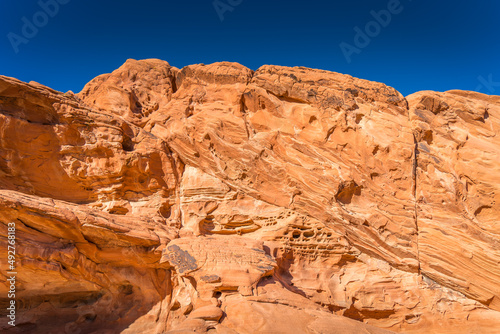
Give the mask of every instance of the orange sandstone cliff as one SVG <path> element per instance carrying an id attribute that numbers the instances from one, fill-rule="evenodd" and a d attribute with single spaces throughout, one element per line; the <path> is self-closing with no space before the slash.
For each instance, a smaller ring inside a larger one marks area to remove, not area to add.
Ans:
<path id="1" fill-rule="evenodd" d="M 78 94 L 58 92 L 39 84 L 0 76 L 0 256 L 4 265 L 7 258 L 7 225 L 16 222 L 17 304 L 16 327 L 8 326 L 6 268 L 2 268 L 0 327 L 2 333 L 369 333 L 500 333 L 500 97 L 465 91 L 419 92 L 406 97 L 386 85 L 336 73 L 299 67 L 263 66 L 255 72 L 239 64 L 225 62 L 208 65 L 191 65 L 179 70 L 162 60 L 129 60 L 114 72 L 96 77 Z"/>

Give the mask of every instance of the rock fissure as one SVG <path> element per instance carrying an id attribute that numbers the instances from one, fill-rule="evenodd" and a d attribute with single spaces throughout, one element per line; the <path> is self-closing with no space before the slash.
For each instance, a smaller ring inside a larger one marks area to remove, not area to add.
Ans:
<path id="1" fill-rule="evenodd" d="M 414 207 L 414 214 L 416 234 L 416 241 L 418 268 L 418 273 L 421 274 L 420 256 L 419 241 L 418 213 L 418 202 L 417 198 L 418 182 L 418 154 L 419 156 L 418 143 L 416 138 L 413 134 L 414 147 L 413 154 L 413 166 L 412 171 L 413 187 L 412 191 L 413 195 Z"/>

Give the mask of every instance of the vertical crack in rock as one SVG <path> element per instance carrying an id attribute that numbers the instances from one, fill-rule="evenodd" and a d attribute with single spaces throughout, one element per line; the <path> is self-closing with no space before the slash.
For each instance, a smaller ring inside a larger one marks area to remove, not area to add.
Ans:
<path id="1" fill-rule="evenodd" d="M 244 123 L 245 129 L 247 135 L 247 139 L 250 139 L 250 135 L 251 133 L 249 127 L 246 111 L 246 107 L 244 99 L 244 95 L 243 93 L 240 97 L 240 112 L 241 112 Z"/>
<path id="2" fill-rule="evenodd" d="M 417 197 L 417 176 L 418 156 L 419 152 L 418 147 L 418 143 L 416 138 L 413 133 L 414 146 L 413 157 L 413 166 L 412 171 L 413 187 L 412 191 L 413 195 L 414 205 L 414 215 L 415 225 L 417 236 L 416 244 L 417 248 L 418 273 L 421 273 L 420 259 L 419 246 L 419 237 L 418 218 Z"/>

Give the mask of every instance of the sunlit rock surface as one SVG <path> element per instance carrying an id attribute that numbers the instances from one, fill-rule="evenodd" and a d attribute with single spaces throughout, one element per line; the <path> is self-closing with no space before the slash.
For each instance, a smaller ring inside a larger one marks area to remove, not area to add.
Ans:
<path id="1" fill-rule="evenodd" d="M 420 92 L 405 97 L 389 86 L 336 73 L 299 67 L 262 66 L 255 72 L 241 65 L 228 62 L 187 66 L 180 70 L 163 61 L 153 60 L 129 60 L 115 72 L 94 78 L 79 94 L 57 92 L 42 85 L 0 76 L 0 257 L 7 260 L 7 223 L 16 222 L 17 306 L 16 328 L 7 325 L 8 284 L 2 279 L 0 328 L 7 333 L 385 333 L 496 333 L 500 327 L 500 168 L 497 161 L 500 154 L 500 97 L 462 91 Z"/>

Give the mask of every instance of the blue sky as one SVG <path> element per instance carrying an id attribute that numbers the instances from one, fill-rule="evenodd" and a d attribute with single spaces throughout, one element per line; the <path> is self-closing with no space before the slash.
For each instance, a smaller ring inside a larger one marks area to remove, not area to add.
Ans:
<path id="1" fill-rule="evenodd" d="M 179 68 L 189 64 L 222 61 L 238 62 L 254 70 L 265 64 L 311 67 L 334 71 L 385 83 L 396 88 L 405 95 L 421 90 L 443 91 L 453 89 L 478 90 L 484 93 L 500 95 L 500 0 L 455 1 L 399 0 L 391 0 L 353 1 L 314 0 L 304 1 L 216 0 L 196 1 L 145 0 L 139 1 L 83 0 L 41 0 L 42 4 L 60 1 L 59 8 L 49 7 L 50 15 L 41 13 L 42 7 L 37 0 L 1 0 L 0 5 L 0 74 L 15 77 L 25 81 L 33 80 L 61 91 L 80 91 L 86 82 L 99 74 L 111 72 L 128 59 L 160 58 Z M 369 33 L 369 43 L 357 35 L 355 28 L 365 34 Z M 340 45 L 348 46 L 349 53 L 347 58 Z M 382 24 L 377 22 L 372 12 L 379 13 Z M 22 26 L 34 24 L 36 32 Z"/>

